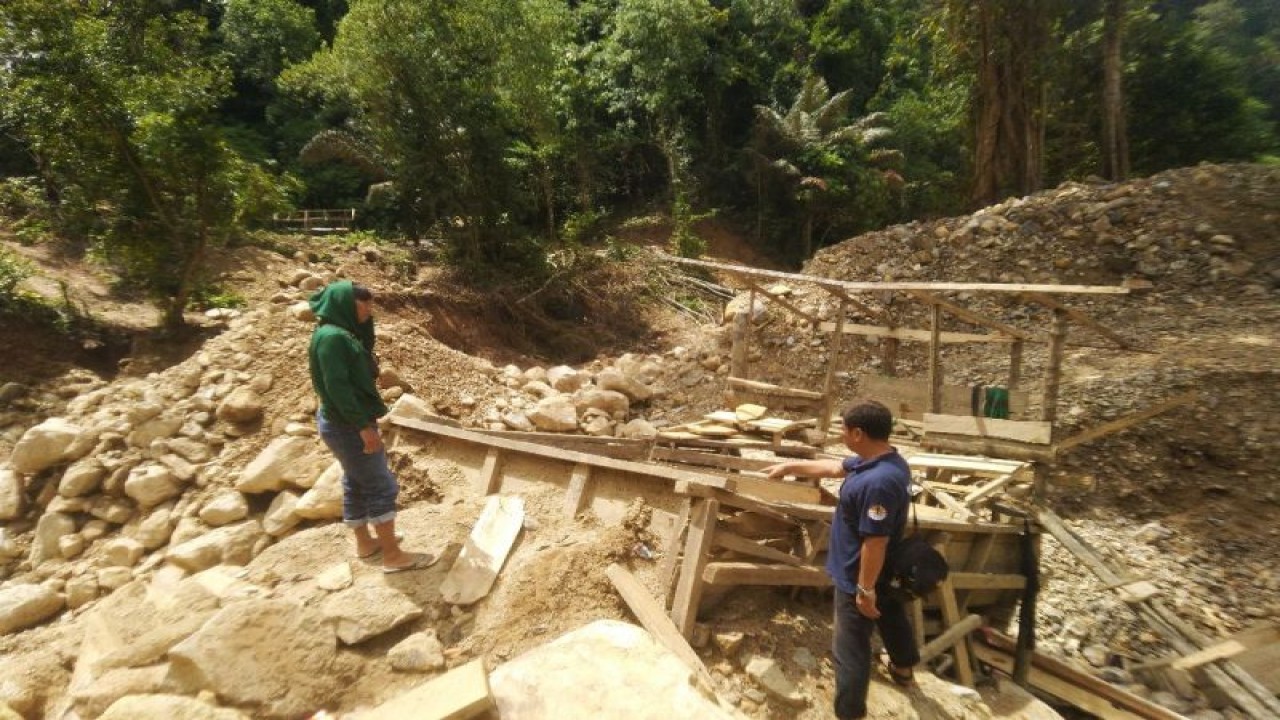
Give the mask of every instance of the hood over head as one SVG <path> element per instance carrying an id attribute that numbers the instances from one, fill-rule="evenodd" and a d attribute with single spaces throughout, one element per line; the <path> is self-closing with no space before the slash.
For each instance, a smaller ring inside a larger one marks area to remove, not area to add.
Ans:
<path id="1" fill-rule="evenodd" d="M 341 280 L 330 284 L 310 297 L 309 304 L 321 324 L 333 324 L 354 334 L 368 350 L 372 350 L 374 334 L 372 317 L 361 324 L 358 320 L 355 292 L 355 284 L 349 280 Z"/>

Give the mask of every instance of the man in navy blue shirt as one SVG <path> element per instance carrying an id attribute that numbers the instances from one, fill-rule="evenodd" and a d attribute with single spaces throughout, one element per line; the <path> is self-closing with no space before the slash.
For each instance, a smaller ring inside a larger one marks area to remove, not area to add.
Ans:
<path id="1" fill-rule="evenodd" d="M 878 627 L 890 658 L 888 673 L 897 684 L 908 685 L 913 681 L 912 669 L 920 659 L 904 603 L 886 590 L 889 578 L 887 558 L 891 557 L 902 539 L 906 526 L 910 500 L 910 467 L 888 440 L 894 423 L 889 409 L 876 401 L 864 401 L 843 413 L 842 441 L 855 455 L 842 460 L 787 461 L 764 469 L 770 478 L 777 479 L 787 475 L 814 477 L 844 477 L 832 523 L 826 569 L 835 587 L 835 599 L 833 651 L 836 678 L 835 715 L 842 720 L 865 717 L 871 667 L 871 634 Z"/>

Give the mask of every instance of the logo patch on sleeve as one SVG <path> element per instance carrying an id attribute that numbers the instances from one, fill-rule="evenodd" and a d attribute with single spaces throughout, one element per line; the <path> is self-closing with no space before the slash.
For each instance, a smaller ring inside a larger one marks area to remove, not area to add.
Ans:
<path id="1" fill-rule="evenodd" d="M 881 505 L 877 504 L 870 507 L 867 512 L 868 517 L 875 521 L 882 521 L 886 519 L 888 514 L 887 509 Z"/>

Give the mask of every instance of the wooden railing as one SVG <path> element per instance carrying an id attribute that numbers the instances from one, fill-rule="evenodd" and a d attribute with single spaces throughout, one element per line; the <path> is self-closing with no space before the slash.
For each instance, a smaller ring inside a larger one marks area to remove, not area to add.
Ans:
<path id="1" fill-rule="evenodd" d="M 299 230 L 303 232 L 319 234 L 350 232 L 355 221 L 356 211 L 353 207 L 348 209 L 306 209 L 284 214 L 277 214 L 272 217 L 278 229 Z"/>

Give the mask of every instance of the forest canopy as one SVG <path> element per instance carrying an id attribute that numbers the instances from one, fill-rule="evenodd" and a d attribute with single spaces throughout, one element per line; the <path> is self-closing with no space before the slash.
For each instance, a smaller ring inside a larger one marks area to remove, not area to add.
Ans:
<path id="1" fill-rule="evenodd" d="M 608 220 L 657 210 L 671 218 L 673 250 L 697 253 L 694 220 L 715 213 L 780 260 L 800 262 L 823 245 L 887 224 L 958 212 L 1079 178 L 1116 179 L 1204 161 L 1275 161 L 1280 152 L 1280 3 L 1268 0 L 582 0 L 8 0 L 0 5 L 0 210 L 26 217 L 26 238 L 49 229 L 90 246 L 168 301 L 171 319 L 178 322 L 206 250 L 291 208 L 356 208 L 364 226 L 392 235 L 441 240 L 451 261 L 473 269 L 536 268 L 554 248 L 597 241 Z"/>

